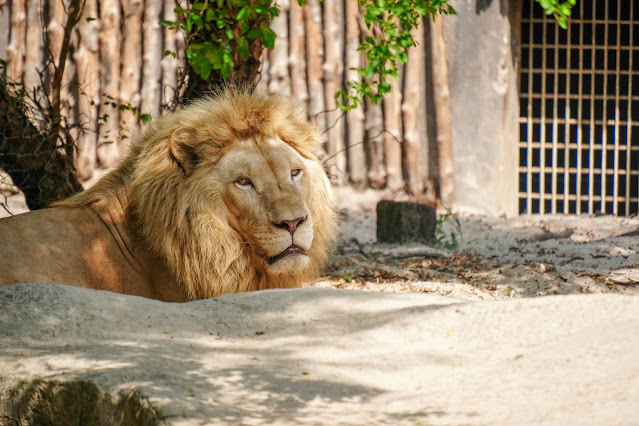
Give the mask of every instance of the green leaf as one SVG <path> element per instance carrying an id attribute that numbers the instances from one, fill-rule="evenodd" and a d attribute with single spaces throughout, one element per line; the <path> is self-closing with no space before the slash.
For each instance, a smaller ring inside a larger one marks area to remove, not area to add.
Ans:
<path id="1" fill-rule="evenodd" d="M 212 69 L 211 64 L 208 60 L 203 60 L 200 65 L 200 77 L 205 80 L 208 80 L 209 77 Z"/>
<path id="2" fill-rule="evenodd" d="M 262 37 L 263 44 L 266 48 L 270 50 L 273 49 L 276 36 L 276 35 L 270 28 L 266 28 L 263 32 L 263 39 Z"/>
<path id="3" fill-rule="evenodd" d="M 246 36 L 249 39 L 254 39 L 258 37 L 262 34 L 262 31 L 260 29 L 256 28 L 250 30 Z"/>
<path id="4" fill-rule="evenodd" d="M 150 116 L 152 115 L 148 114 L 144 113 L 146 114 L 141 114 L 139 115 L 140 121 L 144 124 L 150 121 L 152 117 Z"/>
<path id="5" fill-rule="evenodd" d="M 242 60 L 246 61 L 249 57 L 249 48 L 247 40 L 245 38 L 241 38 L 237 40 L 237 50 L 238 54 Z"/>
<path id="6" fill-rule="evenodd" d="M 248 8 L 249 7 L 245 6 L 237 13 L 236 18 L 236 20 L 239 21 L 245 16 L 248 9 Z"/>
<path id="7" fill-rule="evenodd" d="M 165 20 L 161 20 L 159 24 L 162 26 L 173 26 L 175 23 L 171 21 Z"/>

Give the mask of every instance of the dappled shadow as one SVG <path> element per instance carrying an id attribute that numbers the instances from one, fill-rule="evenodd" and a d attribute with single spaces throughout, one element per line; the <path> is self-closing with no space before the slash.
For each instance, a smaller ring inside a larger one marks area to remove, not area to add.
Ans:
<path id="1" fill-rule="evenodd" d="M 0 305 L 7 308 L 0 313 L 0 364 L 12 371 L 0 369 L 0 374 L 9 377 L 37 377 L 47 380 L 80 380 L 95 382 L 102 391 L 114 394 L 120 389 L 137 389 L 141 396 L 148 396 L 162 418 L 199 418 L 215 423 L 242 424 L 303 424 L 359 422 L 364 418 L 371 423 L 393 424 L 399 421 L 417 422 L 447 415 L 441 408 L 412 405 L 410 409 L 394 410 L 376 403 L 394 399 L 392 386 L 372 380 L 366 376 L 377 374 L 380 356 L 401 360 L 401 352 L 395 348 L 420 338 L 418 329 L 388 335 L 388 329 L 401 327 L 402 322 L 423 321 L 424 316 L 435 315 L 454 301 L 425 297 L 421 302 L 390 295 L 367 293 L 342 293 L 348 303 L 336 304 L 335 293 L 318 290 L 270 291 L 224 296 L 217 299 L 181 304 L 164 303 L 141 298 L 60 286 L 24 285 L 0 288 Z M 419 356 L 425 367 L 450 362 L 442 354 L 424 352 Z M 361 342 L 354 349 L 344 342 Z"/>
<path id="2" fill-rule="evenodd" d="M 375 232 L 375 218 L 372 212 L 349 212 L 342 226 L 343 239 L 325 272 L 327 277 L 337 288 L 397 291 L 431 292 L 465 298 L 501 298 L 584 293 L 610 293 L 639 294 L 639 287 L 635 285 L 616 285 L 606 279 L 610 273 L 625 268 L 638 268 L 639 262 L 636 241 L 639 224 L 637 219 L 606 216 L 597 217 L 573 216 L 538 216 L 507 219 L 476 216 L 461 217 L 461 235 L 458 231 L 459 246 L 454 252 L 438 247 L 400 245 L 392 246 L 373 244 Z"/>

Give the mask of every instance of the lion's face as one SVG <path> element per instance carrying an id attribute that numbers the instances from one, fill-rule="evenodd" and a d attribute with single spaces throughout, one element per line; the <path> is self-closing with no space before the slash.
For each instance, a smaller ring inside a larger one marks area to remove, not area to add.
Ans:
<path id="1" fill-rule="evenodd" d="M 271 288 L 294 287 L 317 276 L 319 269 L 326 260 L 337 231 L 337 219 L 330 190 L 330 183 L 321 163 L 313 153 L 322 143 L 318 127 L 307 121 L 304 109 L 282 97 L 229 91 L 217 98 L 198 101 L 186 108 L 159 121 L 154 129 L 133 146 L 130 158 L 122 170 L 131 172 L 130 193 L 133 217 L 143 236 L 153 251 L 163 258 L 177 280 L 185 286 L 191 298 L 213 297 L 225 293 Z"/>
<path id="2" fill-rule="evenodd" d="M 310 262 L 308 254 L 313 244 L 313 217 L 308 205 L 311 181 L 310 177 L 316 170 L 311 170 L 316 164 L 304 158 L 289 145 L 277 137 L 256 139 L 251 138 L 235 142 L 216 165 L 221 197 L 228 212 L 229 225 L 240 234 L 250 247 L 251 251 L 267 271 L 272 274 L 296 274 L 308 267 Z"/>

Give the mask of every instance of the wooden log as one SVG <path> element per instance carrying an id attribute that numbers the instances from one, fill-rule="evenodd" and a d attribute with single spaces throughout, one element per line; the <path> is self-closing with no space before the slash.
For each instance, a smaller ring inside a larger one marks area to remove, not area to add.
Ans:
<path id="1" fill-rule="evenodd" d="M 303 8 L 298 4 L 296 0 L 292 0 L 290 7 L 289 18 L 290 31 L 289 42 L 290 46 L 289 61 L 291 81 L 291 92 L 292 96 L 304 103 L 308 102 L 309 96 L 307 85 L 305 37 L 304 14 Z"/>
<path id="2" fill-rule="evenodd" d="M 275 45 L 270 54 L 271 62 L 268 88 L 270 93 L 276 93 L 286 95 L 291 95 L 291 81 L 289 75 L 288 57 L 289 57 L 288 10 L 290 4 L 288 0 L 278 0 L 279 10 L 279 15 L 272 20 L 271 25 L 271 29 L 276 33 L 277 37 Z"/>
<path id="3" fill-rule="evenodd" d="M 121 103 L 137 110 L 140 106 L 140 79 L 142 64 L 142 32 L 143 0 L 122 0 L 123 16 L 122 63 L 122 70 L 119 94 L 119 99 Z M 120 114 L 120 126 L 119 151 L 123 155 L 130 143 L 137 135 L 139 128 L 137 113 L 130 109 L 123 109 Z"/>
<path id="4" fill-rule="evenodd" d="M 402 142 L 403 144 L 401 113 L 402 93 L 399 81 L 391 78 L 389 82 L 391 86 L 391 92 L 384 97 L 383 103 L 385 132 L 384 135 L 384 150 L 385 156 L 384 160 L 387 178 L 386 187 L 392 191 L 398 191 L 403 190 L 405 185 L 402 174 Z"/>
<path id="5" fill-rule="evenodd" d="M 53 76 L 61 63 L 61 54 L 65 29 L 65 25 L 67 21 L 65 6 L 62 2 L 54 1 L 47 2 L 49 13 L 49 21 L 46 30 L 46 39 L 51 62 L 49 65 L 49 75 Z M 60 88 L 60 111 L 63 121 L 62 125 L 71 117 L 70 110 L 71 105 L 75 103 L 69 91 L 70 84 L 73 80 L 74 68 L 72 63 L 65 58 L 65 63 L 62 84 Z M 76 35 L 74 30 L 71 37 Z M 51 92 L 51 87 L 48 91 Z"/>
<path id="6" fill-rule="evenodd" d="M 343 65 L 344 39 L 344 19 L 343 0 L 324 0 L 324 22 L 325 52 L 323 68 L 327 135 L 327 153 L 330 159 L 326 164 L 334 176 L 333 183 L 338 185 L 347 181 L 346 158 L 344 140 L 344 114 L 337 106 L 334 95 L 343 88 Z"/>
<path id="7" fill-rule="evenodd" d="M 161 68 L 160 63 L 163 54 L 162 47 L 162 33 L 159 25 L 162 6 L 162 0 L 146 0 L 145 5 L 143 31 L 144 42 L 143 47 L 143 65 L 142 74 L 141 105 L 140 109 L 142 113 L 149 114 L 154 118 L 158 117 L 160 109 L 161 77 Z"/>
<path id="8" fill-rule="evenodd" d="M 41 0 L 31 0 L 27 6 L 27 19 L 26 44 L 23 82 L 26 90 L 30 93 L 32 98 L 35 97 L 35 102 L 30 98 L 27 103 L 31 108 L 33 116 L 31 117 L 40 129 L 44 123 L 44 115 L 39 110 L 36 104 L 45 105 L 45 95 L 43 86 L 45 77 L 45 56 L 42 29 L 44 25 L 42 21 L 42 4 Z"/>
<path id="9" fill-rule="evenodd" d="M 404 93 L 402 107 L 404 146 L 407 181 L 407 190 L 414 195 L 420 195 L 423 189 L 421 155 L 421 150 L 422 139 L 426 138 L 424 98 L 425 100 L 425 82 L 424 33 L 423 26 L 423 20 L 418 27 L 413 29 L 411 33 L 413 38 L 417 42 L 417 46 L 408 49 L 408 61 L 405 66 L 404 81 Z"/>
<path id="10" fill-rule="evenodd" d="M 164 44 L 164 52 L 174 52 L 176 56 L 169 54 L 163 57 L 161 61 L 162 71 L 161 100 L 161 114 L 165 114 L 174 110 L 173 105 L 177 102 L 178 80 L 178 71 L 179 61 L 177 57 L 178 47 L 178 37 L 182 37 L 183 32 L 174 30 L 169 30 L 165 27 L 163 28 Z M 176 16 L 174 9 L 176 5 L 175 0 L 164 0 L 164 6 L 163 19 L 169 21 L 176 21 Z"/>
<path id="11" fill-rule="evenodd" d="M 306 27 L 306 40 L 308 89 L 310 94 L 309 109 L 309 115 L 311 119 L 315 120 L 321 130 L 326 130 L 326 118 L 324 114 L 321 114 L 325 108 L 322 70 L 322 66 L 324 54 L 323 39 L 323 33 L 321 9 L 319 2 L 313 1 L 304 7 L 304 16 Z"/>
<path id="12" fill-rule="evenodd" d="M 388 243 L 403 244 L 412 242 L 427 243 L 431 243 L 434 241 L 436 225 L 436 214 L 435 209 L 427 205 L 408 202 L 399 202 L 383 200 L 377 204 L 377 243 Z"/>
<path id="13" fill-rule="evenodd" d="M 268 93 L 269 72 L 270 68 L 270 52 L 268 49 L 264 49 L 262 53 L 261 67 L 259 73 L 256 84 L 256 90 L 261 93 Z"/>
<path id="14" fill-rule="evenodd" d="M 100 37 L 100 68 L 102 98 L 100 103 L 99 114 L 101 118 L 97 150 L 98 161 L 101 168 L 110 168 L 116 163 L 119 157 L 118 141 L 119 137 L 119 109 L 111 103 L 117 103 L 119 96 L 120 70 L 121 59 L 120 55 L 121 39 L 121 32 L 120 28 L 121 18 L 120 2 L 116 0 L 100 0 L 100 9 L 101 26 Z"/>
<path id="15" fill-rule="evenodd" d="M 9 42 L 7 46 L 7 78 L 12 81 L 22 81 L 23 74 L 26 32 L 26 0 L 11 0 L 11 14 L 10 21 L 11 25 L 9 37 Z"/>
<path id="16" fill-rule="evenodd" d="M 440 198 L 443 206 L 452 207 L 454 202 L 454 182 L 452 126 L 448 72 L 446 45 L 444 37 L 444 23 L 443 16 L 439 15 L 435 20 L 430 22 L 433 82 L 433 92 L 436 116 L 438 156 Z"/>
<path id="17" fill-rule="evenodd" d="M 76 157 L 76 166 L 78 177 L 81 181 L 86 181 L 92 177 L 97 165 L 97 132 L 98 106 L 100 102 L 99 49 L 99 34 L 100 22 L 97 13 L 97 0 L 86 0 L 84 14 L 77 27 L 79 35 L 76 41 L 73 57 L 76 69 L 78 84 L 78 93 L 77 106 L 79 123 L 83 129 L 76 139 L 76 144 L 78 151 Z"/>
<path id="18" fill-rule="evenodd" d="M 366 186 L 367 182 L 366 171 L 366 161 L 364 147 L 364 112 L 363 107 L 360 103 L 358 107 L 347 112 L 346 118 L 347 124 L 347 130 L 348 150 L 347 154 L 349 169 L 349 178 L 351 183 L 355 188 L 362 189 Z M 357 70 L 362 64 L 362 59 L 361 54 L 357 51 L 360 43 L 360 31 L 358 19 L 359 13 L 359 6 L 357 2 L 353 1 L 346 1 L 345 6 L 346 34 L 345 49 L 345 58 L 346 76 L 347 80 L 357 84 L 361 80 Z"/>
<path id="19" fill-rule="evenodd" d="M 365 127 L 369 161 L 368 176 L 369 186 L 374 189 L 381 189 L 385 187 L 386 181 L 386 172 L 384 166 L 384 147 L 383 124 L 382 104 L 374 104 L 367 98 L 365 104 L 366 104 Z"/>

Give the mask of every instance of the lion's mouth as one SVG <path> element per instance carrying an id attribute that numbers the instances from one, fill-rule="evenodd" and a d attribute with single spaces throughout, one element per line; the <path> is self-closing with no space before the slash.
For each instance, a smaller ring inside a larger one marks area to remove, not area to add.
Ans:
<path id="1" fill-rule="evenodd" d="M 304 249 L 300 247 L 295 245 L 291 245 L 281 253 L 273 257 L 266 257 L 268 264 L 271 265 L 280 260 L 290 255 L 295 254 L 300 254 L 307 255 Z"/>

